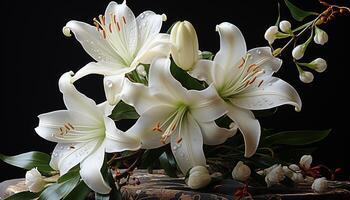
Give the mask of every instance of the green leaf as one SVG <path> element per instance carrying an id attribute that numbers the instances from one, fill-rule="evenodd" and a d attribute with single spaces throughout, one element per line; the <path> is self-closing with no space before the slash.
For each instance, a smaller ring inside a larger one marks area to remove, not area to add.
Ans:
<path id="1" fill-rule="evenodd" d="M 169 146 L 164 146 L 159 148 L 153 149 L 149 149 L 144 152 L 142 156 L 141 161 L 140 168 L 142 168 L 144 169 L 152 166 L 165 151 L 168 147 Z"/>
<path id="2" fill-rule="evenodd" d="M 34 193 L 27 191 L 23 191 L 25 192 L 21 192 L 11 195 L 11 196 L 6 198 L 5 200 L 31 200 L 36 198 L 40 195 L 38 193 Z"/>
<path id="3" fill-rule="evenodd" d="M 107 194 L 103 194 L 95 193 L 95 200 L 109 200 L 110 198 L 111 197 Z"/>
<path id="4" fill-rule="evenodd" d="M 45 173 L 49 173 L 53 171 L 54 171 L 49 165 L 50 159 L 51 159 L 49 155 L 41 152 L 35 151 L 31 151 L 33 152 L 29 152 L 13 156 L 6 156 L 2 154 L 0 154 L 0 159 L 5 162 L 11 165 L 28 170 L 37 167 L 40 172 Z"/>
<path id="5" fill-rule="evenodd" d="M 267 146 L 275 145 L 279 144 L 284 145 L 306 145 L 321 141 L 322 140 L 331 132 L 331 128 L 327 130 L 318 130 L 320 131 L 314 130 L 307 130 L 289 131 L 285 131 L 274 134 L 270 136 L 267 136 L 263 142 L 264 145 Z"/>
<path id="6" fill-rule="evenodd" d="M 201 84 L 201 82 L 196 79 L 192 77 L 184 70 L 179 67 L 172 61 L 171 66 L 171 72 L 172 74 L 182 85 L 183 86 L 188 89 L 201 90 L 205 88 L 203 84 Z"/>
<path id="7" fill-rule="evenodd" d="M 91 189 L 82 181 L 80 181 L 78 185 L 63 199 L 66 200 L 86 200 L 86 198 L 89 194 L 91 191 Z"/>
<path id="8" fill-rule="evenodd" d="M 177 171 L 175 158 L 174 157 L 170 151 L 167 151 L 163 153 L 159 158 L 160 163 L 161 167 L 165 170 L 166 174 L 170 177 L 177 177 L 176 171 Z"/>
<path id="9" fill-rule="evenodd" d="M 40 200 L 58 200 L 64 198 L 70 194 L 77 185 L 79 183 L 80 179 L 79 171 L 73 170 L 74 171 L 70 171 L 66 174 L 61 177 L 60 178 L 57 183 L 52 184 L 43 191 L 40 196 Z"/>
<path id="10" fill-rule="evenodd" d="M 212 60 L 214 56 L 212 52 L 208 51 L 202 51 L 201 54 L 202 59 L 211 60 Z"/>
<path id="11" fill-rule="evenodd" d="M 120 101 L 113 110 L 111 115 L 110 116 L 114 121 L 118 121 L 122 119 L 135 119 L 139 118 L 139 116 L 134 107 L 131 106 L 127 104 L 122 101 Z"/>
<path id="12" fill-rule="evenodd" d="M 292 16 L 295 20 L 300 21 L 300 22 L 304 20 L 304 18 L 305 18 L 312 15 L 318 15 L 318 13 L 309 11 L 306 11 L 296 6 L 289 1 L 288 0 L 284 0 L 284 1 L 290 12 Z"/>

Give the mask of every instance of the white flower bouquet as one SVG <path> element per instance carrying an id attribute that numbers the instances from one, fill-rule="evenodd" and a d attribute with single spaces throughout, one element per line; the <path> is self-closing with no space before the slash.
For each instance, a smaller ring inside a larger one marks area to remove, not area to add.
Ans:
<path id="1" fill-rule="evenodd" d="M 157 14 L 151 11 L 145 11 L 136 17 L 125 1 L 121 4 L 114 2 L 109 3 L 104 14 L 93 19 L 93 25 L 73 20 L 68 22 L 63 28 L 64 35 L 68 37 L 74 36 L 85 50 L 95 61 L 87 64 L 76 72 L 65 72 L 58 81 L 66 109 L 46 113 L 39 115 L 39 124 L 35 130 L 40 137 L 57 144 L 51 155 L 40 152 L 30 152 L 14 156 L 0 156 L 4 162 L 29 170 L 26 175 L 26 182 L 29 191 L 16 194 L 9 198 L 29 199 L 39 197 L 43 199 L 67 199 L 84 198 L 93 190 L 97 199 L 120 198 L 121 180 L 128 177 L 135 168 L 163 168 L 169 176 L 183 176 L 187 185 L 194 190 L 205 187 L 213 181 L 211 173 L 220 172 L 220 178 L 231 178 L 246 183 L 246 187 L 235 192 L 236 197 L 250 196 L 247 187 L 250 182 L 270 187 L 277 184 L 283 184 L 288 179 L 295 183 L 310 182 L 317 178 L 312 187 L 317 193 L 327 189 L 327 181 L 322 177 L 321 169 L 327 169 L 329 176 L 334 178 L 335 171 L 323 166 L 312 166 L 312 156 L 304 155 L 296 165 L 279 157 L 275 151 L 281 151 L 291 146 L 301 147 L 320 141 L 328 135 L 331 130 L 317 131 L 292 131 L 276 132 L 262 128 L 255 116 L 268 116 L 276 113 L 276 107 L 287 104 L 293 106 L 297 112 L 302 109 L 302 101 L 297 91 L 288 83 L 274 75 L 282 66 L 280 55 L 292 47 L 291 55 L 299 73 L 300 80 L 305 83 L 310 83 L 315 78 L 310 70 L 322 73 L 328 67 L 325 59 L 317 58 L 307 63 L 298 61 L 307 53 L 308 46 L 312 42 L 323 45 L 328 41 L 328 34 L 319 27 L 333 19 L 336 15 L 350 12 L 349 8 L 330 4 L 320 1 L 327 8 L 321 13 L 305 11 L 286 0 L 286 4 L 295 20 L 302 21 L 307 18 L 312 20 L 292 29 L 292 24 L 288 21 L 278 19 L 275 26 L 268 28 L 264 36 L 269 45 L 247 50 L 245 39 L 238 27 L 226 21 L 215 26 L 220 39 L 220 50 L 214 53 L 200 50 L 196 30 L 189 21 L 175 22 L 166 33 L 161 33 L 162 24 L 167 18 L 165 14 Z M 104 77 L 103 84 L 106 101 L 98 104 L 77 90 L 73 83 L 90 74 L 98 74 Z M 114 122 L 126 119 L 136 120 L 134 124 L 125 131 L 119 130 Z M 277 40 L 285 41 L 284 45 L 276 48 L 271 45 Z M 310 34 L 307 40 L 302 43 L 300 38 L 306 34 Z M 263 177 L 263 182 L 259 182 L 259 177 Z"/>

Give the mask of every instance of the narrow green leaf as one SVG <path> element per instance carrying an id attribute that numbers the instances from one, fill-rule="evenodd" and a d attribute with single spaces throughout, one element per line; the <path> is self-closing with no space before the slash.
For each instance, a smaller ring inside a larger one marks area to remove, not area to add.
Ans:
<path id="1" fill-rule="evenodd" d="M 86 197 L 90 194 L 91 190 L 83 181 L 80 181 L 78 185 L 63 199 L 66 200 L 86 200 Z"/>
<path id="2" fill-rule="evenodd" d="M 77 171 L 73 170 L 62 176 L 58 181 L 58 182 L 53 184 L 48 187 L 42 192 L 40 196 L 40 200 L 58 200 L 64 198 L 70 194 L 77 185 L 79 183 L 80 179 L 79 171 Z"/>
<path id="3" fill-rule="evenodd" d="M 50 160 L 50 156 L 47 154 L 41 152 L 35 151 L 31 151 L 33 152 L 29 152 L 13 156 L 6 156 L 2 154 L 0 154 L 0 159 L 5 162 L 11 165 L 28 170 L 37 167 L 40 172 L 47 173 L 54 171 L 49 165 Z"/>
<path id="4" fill-rule="evenodd" d="M 202 51 L 201 54 L 202 59 L 211 60 L 212 60 L 214 56 L 212 52 L 208 51 Z"/>
<path id="5" fill-rule="evenodd" d="M 25 192 L 20 192 L 10 196 L 11 197 L 7 197 L 5 200 L 31 200 L 36 198 L 40 195 L 38 193 L 34 193 L 27 191 L 23 191 Z"/>
<path id="6" fill-rule="evenodd" d="M 115 121 L 118 121 L 122 119 L 135 119 L 139 118 L 139 116 L 134 107 L 131 106 L 127 104 L 122 101 L 120 101 L 116 106 L 112 112 L 113 113 L 109 116 Z"/>
<path id="7" fill-rule="evenodd" d="M 309 130 L 289 131 L 285 131 L 274 134 L 270 136 L 267 136 L 263 142 L 262 141 L 263 145 L 268 146 L 280 144 L 285 145 L 306 145 L 321 141 L 323 139 L 328 136 L 331 131 L 331 129 L 327 129 L 329 130 L 318 130 L 320 131 L 314 130 Z"/>
<path id="8" fill-rule="evenodd" d="M 167 151 L 163 153 L 159 158 L 160 163 L 161 167 L 165 170 L 166 174 L 170 177 L 177 177 L 176 170 L 177 172 L 176 166 L 176 162 L 171 152 L 167 152 Z"/>
<path id="9" fill-rule="evenodd" d="M 318 13 L 309 11 L 306 11 L 296 6 L 289 1 L 288 0 L 284 0 L 284 1 L 290 12 L 292 16 L 295 20 L 300 21 L 300 22 L 304 20 L 304 18 L 305 18 L 312 15 L 318 15 Z"/>

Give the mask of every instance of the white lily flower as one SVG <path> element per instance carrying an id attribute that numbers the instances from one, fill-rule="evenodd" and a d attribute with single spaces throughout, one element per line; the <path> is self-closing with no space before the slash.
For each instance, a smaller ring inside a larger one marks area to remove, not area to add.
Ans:
<path id="1" fill-rule="evenodd" d="M 309 169 L 311 166 L 313 159 L 311 155 L 303 155 L 300 160 L 299 162 L 300 166 L 304 169 Z"/>
<path id="2" fill-rule="evenodd" d="M 284 180 L 285 176 L 282 166 L 280 164 L 278 165 L 274 165 L 270 172 L 269 171 L 265 177 L 265 182 L 267 183 L 267 187 L 269 187 L 273 185 L 277 184 L 283 180 Z"/>
<path id="3" fill-rule="evenodd" d="M 95 27 L 85 23 L 73 20 L 68 22 L 62 30 L 68 37 L 72 31 L 87 53 L 98 62 L 92 62 L 79 70 L 72 79 L 73 82 L 84 76 L 91 74 L 100 74 L 109 77 L 104 83 L 106 93 L 107 99 L 110 104 L 117 104 L 114 96 L 120 92 L 120 90 L 110 89 L 113 85 L 122 85 L 123 79 L 125 74 L 135 70 L 139 63 L 149 64 L 155 57 L 169 55 L 170 49 L 169 34 L 163 34 L 159 33 L 162 25 L 162 21 L 166 21 L 166 16 L 156 14 L 151 11 L 142 12 L 136 19 L 133 13 L 124 1 L 121 5 L 115 2 L 110 2 L 105 11 L 105 15 L 100 15 L 98 19 L 94 19 Z"/>
<path id="4" fill-rule="evenodd" d="M 58 143 L 53 152 L 50 164 L 53 169 L 59 170 L 61 176 L 68 172 L 70 169 L 80 163 L 80 174 L 82 179 L 90 188 L 99 193 L 105 194 L 110 191 L 110 187 L 104 180 L 100 171 L 104 161 L 105 152 L 120 152 L 126 150 L 136 150 L 140 148 L 140 141 L 127 136 L 126 134 L 116 128 L 114 121 L 108 117 L 113 109 L 113 107 L 108 105 L 106 102 L 98 105 L 91 99 L 77 91 L 71 82 L 72 76 L 72 72 L 67 72 L 60 77 L 59 84 L 60 91 L 63 93 L 63 97 L 67 110 L 59 110 L 39 115 L 39 125 L 35 130 L 39 136 L 47 140 Z"/>
<path id="5" fill-rule="evenodd" d="M 315 182 L 313 182 L 311 187 L 315 192 L 320 193 L 325 192 L 328 188 L 328 182 L 326 178 L 324 177 L 320 177 L 322 178 L 318 178 L 313 181 Z"/>
<path id="6" fill-rule="evenodd" d="M 224 103 L 217 94 L 213 86 L 210 86 L 206 89 L 202 91 L 190 90 L 185 89 L 170 73 L 170 60 L 166 58 L 158 58 L 153 61 L 150 67 L 149 76 L 149 86 L 147 87 L 142 84 L 132 83 L 127 80 L 125 82 L 122 100 L 130 105 L 134 106 L 140 117 L 134 125 L 126 132 L 134 136 L 142 139 L 142 148 L 148 149 L 157 148 L 170 142 L 172 151 L 179 167 L 185 175 L 191 167 L 200 165 L 205 166 L 206 162 L 203 150 L 203 144 L 214 145 L 221 144 L 228 138 L 234 135 L 236 129 L 230 130 L 218 127 L 213 121 L 227 113 Z"/>
<path id="7" fill-rule="evenodd" d="M 228 111 L 227 115 L 235 122 L 243 134 L 245 142 L 245 156 L 250 157 L 255 153 L 260 139 L 260 125 L 250 110 L 260 110 L 267 109 L 286 104 L 294 105 L 298 112 L 301 108 L 301 101 L 299 95 L 293 87 L 281 79 L 272 76 L 274 72 L 278 71 L 282 63 L 281 60 L 272 56 L 271 51 L 269 47 L 261 47 L 250 50 L 247 53 L 244 37 L 238 28 L 232 24 L 225 22 L 216 27 L 220 35 L 220 50 L 215 56 L 213 61 L 203 60 L 199 60 L 194 69 L 189 73 L 193 76 L 210 84 L 213 83 L 219 95 L 225 100 Z"/>

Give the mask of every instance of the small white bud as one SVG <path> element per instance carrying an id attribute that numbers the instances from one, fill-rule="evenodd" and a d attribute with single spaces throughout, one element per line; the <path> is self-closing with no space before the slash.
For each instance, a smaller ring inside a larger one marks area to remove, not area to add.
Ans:
<path id="1" fill-rule="evenodd" d="M 284 20 L 280 22 L 279 25 L 280 30 L 285 33 L 290 33 L 291 31 L 291 23 L 288 21 Z"/>
<path id="2" fill-rule="evenodd" d="M 248 180 L 249 176 L 250 178 L 251 173 L 251 169 L 241 161 L 239 161 L 234 168 L 232 172 L 232 175 L 233 179 L 240 181 L 244 181 Z"/>
<path id="3" fill-rule="evenodd" d="M 137 73 L 141 76 L 146 77 L 147 75 L 147 73 L 145 69 L 144 65 L 138 65 L 136 69 Z"/>
<path id="4" fill-rule="evenodd" d="M 25 184 L 28 188 L 30 192 L 38 192 L 42 191 L 47 184 L 47 183 L 44 179 L 44 178 L 41 174 L 37 169 L 38 168 L 34 168 L 26 172 L 25 177 Z"/>
<path id="5" fill-rule="evenodd" d="M 182 21 L 184 22 L 177 22 L 172 29 L 170 35 L 170 40 L 172 44 L 171 53 L 173 59 L 176 64 L 176 65 L 185 70 L 190 70 L 195 64 L 198 61 L 199 57 L 199 53 L 198 55 L 199 49 L 198 40 L 196 32 L 192 24 L 191 23 L 187 21 Z"/>
<path id="6" fill-rule="evenodd" d="M 62 29 L 63 34 L 67 37 L 71 37 L 72 36 L 71 33 L 70 28 L 66 26 L 65 25 Z"/>
<path id="7" fill-rule="evenodd" d="M 270 171 L 266 176 L 265 178 L 265 182 L 266 182 L 268 187 L 272 186 L 273 185 L 277 184 L 282 181 L 285 177 L 283 169 L 281 165 L 278 165 Z"/>
<path id="8" fill-rule="evenodd" d="M 314 70 L 320 73 L 324 72 L 325 71 L 327 67 L 327 63 L 324 59 L 320 58 L 318 58 L 314 60 L 309 64 L 313 66 Z"/>
<path id="9" fill-rule="evenodd" d="M 186 184 L 192 189 L 197 189 L 202 188 L 206 186 L 210 183 L 211 179 L 211 177 L 206 167 L 202 166 L 196 166 L 190 169 L 189 176 L 186 180 Z"/>
<path id="10" fill-rule="evenodd" d="M 315 29 L 315 33 L 314 38 L 313 38 L 315 43 L 317 44 L 324 45 L 328 40 L 328 34 L 324 31 L 321 29 L 317 27 Z"/>
<path id="11" fill-rule="evenodd" d="M 266 31 L 264 35 L 264 38 L 269 42 L 267 43 L 272 44 L 275 40 L 277 38 L 276 34 L 280 31 L 278 31 L 278 27 L 276 26 L 272 26 L 270 27 L 269 27 Z"/>
<path id="12" fill-rule="evenodd" d="M 292 51 L 292 55 L 294 59 L 295 58 L 297 60 L 301 59 L 304 55 L 305 51 L 304 45 L 300 45 L 296 46 Z"/>
<path id="13" fill-rule="evenodd" d="M 321 193 L 326 191 L 328 187 L 328 182 L 325 177 L 321 177 L 323 178 L 318 178 L 315 180 L 314 181 L 311 187 L 315 192 Z"/>
<path id="14" fill-rule="evenodd" d="M 309 169 L 311 167 L 312 161 L 313 160 L 311 155 L 303 155 L 300 160 L 299 163 L 301 167 L 305 169 Z"/>
<path id="15" fill-rule="evenodd" d="M 311 83 L 313 81 L 314 77 L 314 76 L 311 72 L 307 71 L 304 71 L 299 74 L 299 78 L 302 82 L 307 83 Z"/>

